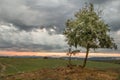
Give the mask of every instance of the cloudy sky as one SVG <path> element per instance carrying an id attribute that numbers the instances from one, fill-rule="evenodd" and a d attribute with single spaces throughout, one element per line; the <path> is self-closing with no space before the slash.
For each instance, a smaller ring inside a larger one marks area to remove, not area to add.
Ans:
<path id="1" fill-rule="evenodd" d="M 101 49 L 97 50 L 100 51 L 112 52 L 110 51 L 116 52 L 120 52 L 120 8 L 119 10 L 120 4 L 120 0 L 0 0 L 0 48 L 1 52 L 2 50 L 9 51 L 7 50 L 16 51 L 66 51 L 67 49 L 67 45 L 65 41 L 64 42 L 65 38 L 62 34 L 63 31 L 65 27 L 65 21 L 68 19 L 73 17 L 75 12 L 79 10 L 84 4 L 86 2 L 90 2 L 94 4 L 95 5 L 95 9 L 98 9 L 103 10 L 102 19 L 104 19 L 106 23 L 108 23 L 111 29 L 110 37 L 111 35 L 115 40 L 118 46 L 118 50 L 117 51 L 104 49 L 105 50 Z"/>

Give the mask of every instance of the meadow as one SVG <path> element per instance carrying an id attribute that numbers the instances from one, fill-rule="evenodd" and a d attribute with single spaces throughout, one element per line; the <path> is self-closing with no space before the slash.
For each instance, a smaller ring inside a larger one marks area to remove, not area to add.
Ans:
<path id="1" fill-rule="evenodd" d="M 66 67 L 66 66 L 68 62 L 67 60 L 63 59 L 52 59 L 36 58 L 0 58 L 0 62 L 1 76 L 7 76 L 19 74 L 30 73 L 33 71 L 44 70 L 44 69 L 48 69 L 48 71 L 52 69 L 54 69 L 62 67 Z M 111 63 L 104 61 L 106 62 L 92 61 L 88 61 L 87 64 L 86 68 L 91 69 L 104 70 L 108 70 L 108 69 L 116 71 L 120 69 L 120 64 L 113 63 L 115 62 L 114 60 L 112 64 L 112 60 Z M 73 64 L 82 65 L 82 62 L 84 61 L 80 60 L 72 60 L 72 62 Z M 24 80 L 22 79 L 21 79 L 19 80 Z M 119 71 L 118 73 L 120 73 Z M 52 80 L 51 78 L 50 80 Z"/>

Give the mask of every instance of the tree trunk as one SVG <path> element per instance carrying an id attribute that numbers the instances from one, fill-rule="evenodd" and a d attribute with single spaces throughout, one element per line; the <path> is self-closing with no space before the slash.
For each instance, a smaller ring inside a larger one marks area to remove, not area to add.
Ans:
<path id="1" fill-rule="evenodd" d="M 69 65 L 71 65 L 71 58 L 72 54 L 70 52 L 69 61 Z"/>
<path id="2" fill-rule="evenodd" d="M 86 65 L 87 60 L 89 52 L 89 46 L 87 46 L 86 56 L 84 60 L 84 62 L 82 67 L 83 69 Z"/>
<path id="3" fill-rule="evenodd" d="M 71 46 L 69 46 L 69 51 L 68 52 L 69 58 L 68 65 L 71 65 L 71 55 L 72 57 L 71 50 Z"/>

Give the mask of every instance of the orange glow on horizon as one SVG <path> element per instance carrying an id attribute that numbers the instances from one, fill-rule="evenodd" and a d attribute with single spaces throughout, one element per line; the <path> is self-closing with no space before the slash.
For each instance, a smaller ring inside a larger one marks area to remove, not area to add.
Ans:
<path id="1" fill-rule="evenodd" d="M 0 56 L 47 56 L 60 57 L 66 57 L 67 56 L 65 52 L 23 52 L 9 51 L 0 51 Z M 89 53 L 89 57 L 120 57 L 120 53 Z M 77 54 L 73 57 L 85 57 L 85 53 L 78 53 L 80 54 Z"/>

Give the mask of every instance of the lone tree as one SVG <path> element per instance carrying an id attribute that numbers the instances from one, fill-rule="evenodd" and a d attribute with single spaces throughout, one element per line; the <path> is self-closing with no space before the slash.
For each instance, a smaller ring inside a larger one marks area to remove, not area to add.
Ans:
<path id="1" fill-rule="evenodd" d="M 72 55 L 75 55 L 81 51 L 79 50 L 73 50 L 72 52 L 71 47 L 69 47 L 69 50 L 67 54 L 69 56 L 68 65 L 66 66 L 71 66 L 69 67 L 73 66 L 71 62 L 71 59 Z"/>
<path id="2" fill-rule="evenodd" d="M 103 48 L 108 48 L 113 49 L 111 48 L 117 49 L 117 45 L 114 42 L 113 37 L 112 39 L 109 35 L 110 30 L 108 25 L 104 22 L 105 21 L 101 19 L 100 15 L 101 11 L 97 12 L 95 12 L 93 4 L 90 3 L 88 6 L 87 3 L 85 7 L 84 7 L 75 14 L 75 18 L 71 19 L 68 19 L 66 23 L 66 27 L 64 33 L 63 32 L 64 36 L 65 34 L 66 40 L 69 46 L 77 48 L 78 47 L 84 47 L 86 50 L 86 56 L 84 60 L 84 62 L 82 66 L 84 68 L 86 65 L 87 60 L 90 49 Z"/>

